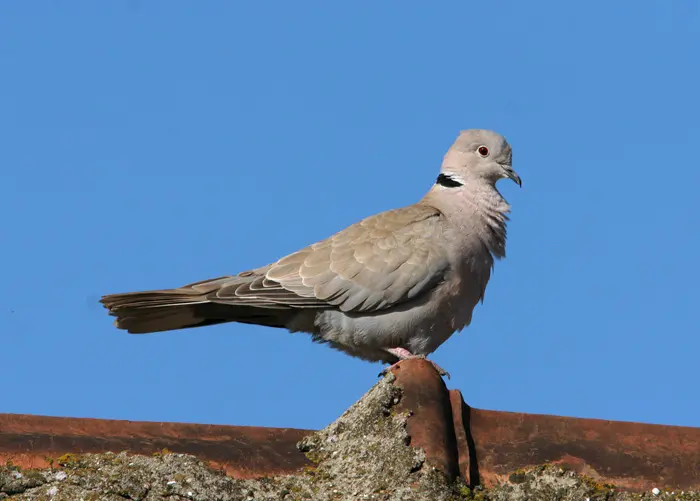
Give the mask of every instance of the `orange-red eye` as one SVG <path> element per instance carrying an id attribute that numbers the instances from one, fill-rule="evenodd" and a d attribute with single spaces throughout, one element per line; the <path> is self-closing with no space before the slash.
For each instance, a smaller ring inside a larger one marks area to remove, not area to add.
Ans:
<path id="1" fill-rule="evenodd" d="M 489 154 L 489 149 L 485 146 L 480 146 L 477 151 L 483 157 L 487 157 Z"/>

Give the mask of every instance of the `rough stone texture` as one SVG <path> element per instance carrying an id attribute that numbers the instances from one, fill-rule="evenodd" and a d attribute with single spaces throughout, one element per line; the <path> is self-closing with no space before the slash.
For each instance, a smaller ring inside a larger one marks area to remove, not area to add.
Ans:
<path id="1" fill-rule="evenodd" d="M 88 454 L 80 456 L 67 455 L 56 460 L 60 469 L 36 470 L 21 470 L 9 467 L 0 470 L 0 491 L 13 499 L 66 501 L 71 500 L 188 500 L 356 500 L 366 499 L 387 500 L 455 500 L 461 498 L 460 490 L 467 492 L 465 486 L 449 482 L 442 472 L 425 464 L 425 452 L 409 445 L 410 439 L 406 431 L 407 414 L 397 413 L 394 408 L 401 400 L 401 389 L 393 384 L 395 377 L 389 374 L 330 426 L 302 440 L 298 446 L 316 464 L 292 476 L 269 477 L 257 480 L 234 479 L 212 470 L 194 457 L 180 454 L 164 454 L 154 457 L 131 455 L 125 452 L 117 454 Z"/>
<path id="2" fill-rule="evenodd" d="M 411 446 L 406 426 L 408 415 L 397 411 L 401 398 L 401 389 L 394 384 L 394 376 L 389 374 L 330 426 L 303 439 L 298 446 L 315 464 L 294 475 L 270 477 L 255 480 L 234 479 L 212 469 L 192 456 L 165 452 L 152 456 L 133 455 L 126 452 L 101 454 L 67 455 L 54 459 L 54 469 L 29 470 L 10 465 L 0 467 L 0 499 L 65 501 L 186 500 L 256 501 L 261 500 L 415 500 L 428 501 L 457 500 L 620 500 L 659 499 L 700 500 L 698 493 L 633 494 L 617 492 L 613 487 L 599 484 L 588 478 L 555 466 L 542 466 L 529 471 L 515 471 L 507 481 L 488 490 L 470 490 L 460 481 L 450 482 L 445 474 L 426 463 L 424 451 Z"/>
<path id="3" fill-rule="evenodd" d="M 618 490 L 614 485 L 599 483 L 589 477 L 574 472 L 554 465 L 544 465 L 528 470 L 518 470 L 510 475 L 508 481 L 486 490 L 475 489 L 467 499 L 497 501 L 567 501 L 571 500 L 594 501 L 620 501 L 653 500 L 666 501 L 670 500 L 691 501 L 700 501 L 700 492 L 660 492 L 631 493 Z"/>

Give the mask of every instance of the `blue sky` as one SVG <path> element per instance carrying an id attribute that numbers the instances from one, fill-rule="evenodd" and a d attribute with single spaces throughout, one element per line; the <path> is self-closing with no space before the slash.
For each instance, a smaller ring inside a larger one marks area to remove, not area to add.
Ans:
<path id="1" fill-rule="evenodd" d="M 521 191 L 512 182 L 499 185 L 513 207 L 506 261 L 498 262 L 483 305 L 478 306 L 471 327 L 449 339 L 432 357 L 453 375 L 449 387 L 461 389 L 467 402 L 478 408 L 695 426 L 700 426 L 698 378 L 700 279 L 699 165 L 696 152 L 700 130 L 700 4 L 694 0 L 615 2 L 422 2 L 44 1 L 3 0 L 0 7 L 0 209 L 3 214 L 0 307 L 3 383 L 0 412 L 147 420 L 318 428 L 333 420 L 371 386 L 382 368 L 312 343 L 306 335 L 236 324 L 146 336 L 131 336 L 115 328 L 97 300 L 102 294 L 182 285 L 263 265 L 374 213 L 415 202 L 432 185 L 444 153 L 461 128 L 490 128 L 505 134 L 514 148 L 514 166 L 525 182 Z"/>

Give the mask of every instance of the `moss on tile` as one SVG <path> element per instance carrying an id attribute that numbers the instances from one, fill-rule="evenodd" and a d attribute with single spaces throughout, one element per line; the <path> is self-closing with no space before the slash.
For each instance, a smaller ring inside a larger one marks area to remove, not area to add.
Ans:
<path id="1" fill-rule="evenodd" d="M 589 500 L 624 501 L 645 500 L 664 501 L 675 499 L 682 501 L 700 501 L 698 493 L 629 494 L 618 491 L 613 487 L 553 465 L 512 472 L 507 481 L 490 489 L 470 489 L 460 479 L 452 483 L 442 472 L 426 464 L 424 450 L 410 446 L 406 429 L 407 416 L 394 408 L 401 401 L 401 389 L 393 384 L 394 376 L 390 374 L 381 380 L 359 401 L 328 427 L 301 440 L 297 446 L 315 463 L 293 475 L 244 480 L 231 478 L 193 457 L 164 450 L 149 456 L 131 454 L 127 452 L 83 455 L 65 454 L 54 461 L 61 469 L 24 470 L 13 465 L 0 466 L 0 497 L 16 501 L 186 501 L 266 501 L 270 500 L 355 501 L 367 500 L 386 501 L 519 501 Z"/>

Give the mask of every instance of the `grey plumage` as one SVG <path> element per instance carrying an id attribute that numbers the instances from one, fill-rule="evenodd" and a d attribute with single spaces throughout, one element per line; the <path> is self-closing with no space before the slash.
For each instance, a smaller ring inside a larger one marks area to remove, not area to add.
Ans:
<path id="1" fill-rule="evenodd" d="M 148 333 L 231 322 L 256 324 L 310 333 L 314 339 L 366 360 L 394 362 L 398 359 L 429 355 L 453 333 L 470 324 L 473 308 L 483 298 L 494 260 L 505 256 L 506 226 L 509 207 L 494 185 L 499 179 L 508 177 L 520 184 L 520 179 L 511 167 L 511 148 L 502 136 L 487 130 L 468 130 L 462 132 L 445 156 L 438 181 L 417 204 L 370 216 L 328 238 L 263 267 L 233 275 L 191 284 L 175 289 L 108 295 L 100 300 L 116 319 L 115 325 L 132 333 Z"/>

